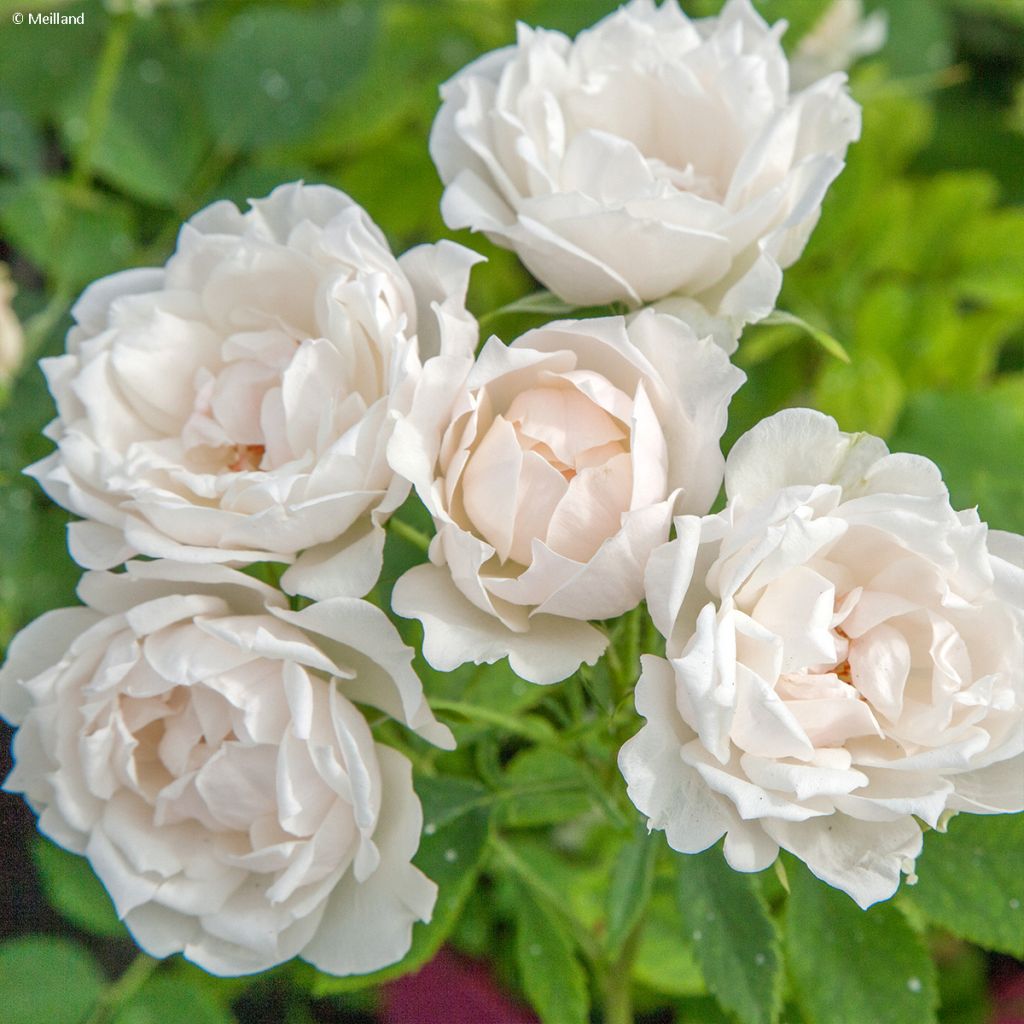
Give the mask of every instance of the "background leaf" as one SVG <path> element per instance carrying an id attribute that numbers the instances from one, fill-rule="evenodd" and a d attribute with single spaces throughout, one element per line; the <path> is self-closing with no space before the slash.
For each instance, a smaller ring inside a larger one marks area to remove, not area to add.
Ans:
<path id="1" fill-rule="evenodd" d="M 551 748 L 532 748 L 516 754 L 509 764 L 504 777 L 504 783 L 509 789 L 526 788 L 531 792 L 503 801 L 502 823 L 509 827 L 532 827 L 566 821 L 588 811 L 592 805 L 585 769 L 575 758 L 559 750 Z"/>
<path id="2" fill-rule="evenodd" d="M 666 877 L 655 879 L 654 891 L 641 935 L 633 970 L 634 980 L 656 992 L 674 996 L 689 996 L 704 995 L 708 990 L 696 961 L 692 943 L 681 927 L 681 919 L 677 904 L 674 881 Z M 689 1022 L 689 1016 L 682 1019 Z"/>
<path id="3" fill-rule="evenodd" d="M 1024 448 L 1024 388 L 1009 382 L 1001 390 L 983 394 L 958 394 L 922 393 L 912 397 L 892 439 L 892 448 L 925 455 L 939 462 L 955 508 L 967 508 L 980 503 L 980 514 L 994 527 L 1024 533 L 1024 475 L 1020 471 L 1020 456 Z"/>
<path id="4" fill-rule="evenodd" d="M 135 28 L 133 43 L 117 83 L 107 121 L 92 156 L 92 167 L 106 181 L 143 201 L 172 206 L 185 195 L 196 176 L 208 143 L 203 120 L 195 103 L 193 83 L 199 72 L 199 63 L 193 54 L 169 47 L 166 33 L 140 22 Z M 76 90 L 68 93 L 62 112 L 62 125 L 70 143 L 76 143 L 88 116 L 88 90 Z"/>
<path id="5" fill-rule="evenodd" d="M 207 989 L 195 980 L 169 973 L 161 972 L 150 977 L 141 988 L 113 1018 L 113 1024 L 230 1024 L 233 1020 L 232 1014 L 214 998 Z"/>
<path id="6" fill-rule="evenodd" d="M 1024 815 L 984 815 L 960 814 L 953 818 L 946 834 L 932 832 L 926 833 L 924 850 L 916 865 L 917 884 L 903 887 L 902 897 L 925 915 L 933 923 L 958 936 L 969 939 L 984 947 L 1024 960 Z"/>
<path id="7" fill-rule="evenodd" d="M 126 930 L 119 920 L 109 895 L 85 857 L 69 853 L 43 837 L 39 837 L 34 846 L 34 858 L 44 890 L 51 905 L 76 926 L 93 934 L 105 937 L 126 937 Z"/>
<path id="8" fill-rule="evenodd" d="M 735 871 L 726 863 L 720 849 L 714 848 L 700 854 L 677 857 L 677 898 L 684 929 L 692 940 L 695 956 L 710 990 L 722 1005 L 746 1024 L 761 1024 L 776 1020 L 781 1005 L 782 961 L 777 929 L 758 890 L 756 877 Z"/>
<path id="9" fill-rule="evenodd" d="M 568 934 L 562 924 L 536 902 L 528 890 L 523 887 L 516 906 L 516 954 L 521 983 L 527 996 L 544 1024 L 585 1024 L 589 1019 L 589 995 L 585 973 L 577 958 Z"/>
<path id="10" fill-rule="evenodd" d="M 613 957 L 618 954 L 630 934 L 646 913 L 653 889 L 656 864 L 663 837 L 649 833 L 643 824 L 638 824 L 635 835 L 622 846 L 611 876 L 606 905 L 606 946 Z"/>
<path id="11" fill-rule="evenodd" d="M 0 944 L 0 1004 L 4 1024 L 79 1024 L 97 1000 L 104 985 L 104 979 L 94 960 L 86 950 L 67 940 L 56 937 L 32 936 Z"/>
<path id="12" fill-rule="evenodd" d="M 787 857 L 786 862 L 791 891 L 786 908 L 785 926 L 789 968 L 799 1001 L 810 1024 L 930 1024 L 934 1022 L 937 999 L 935 969 L 922 940 L 891 903 L 877 905 L 864 912 L 847 895 L 818 880 L 797 861 Z"/>
<path id="13" fill-rule="evenodd" d="M 309 130 L 339 92 L 354 85 L 368 67 L 376 29 L 377 4 L 349 0 L 341 5 L 309 11 L 254 6 L 234 17 L 209 58 L 204 83 L 205 109 L 213 132 L 223 146 L 245 148 L 295 140 Z"/>

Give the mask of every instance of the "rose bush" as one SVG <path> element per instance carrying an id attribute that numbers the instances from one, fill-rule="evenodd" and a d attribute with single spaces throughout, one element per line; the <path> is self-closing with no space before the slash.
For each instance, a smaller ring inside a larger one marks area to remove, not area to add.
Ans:
<path id="1" fill-rule="evenodd" d="M 409 862 L 420 841 L 422 815 L 406 757 L 376 742 L 354 700 L 382 709 L 444 747 L 455 746 L 448 728 L 434 720 L 410 666 L 411 654 L 381 610 L 353 598 L 335 598 L 293 613 L 281 592 L 223 566 L 161 562 L 128 564 L 126 574 L 87 573 L 78 591 L 86 606 L 53 611 L 36 620 L 15 638 L 0 677 L 0 712 L 20 727 L 13 742 L 16 765 L 4 788 L 23 794 L 40 816 L 40 829 L 58 843 L 88 858 L 138 944 L 158 958 L 179 952 L 210 972 L 227 975 L 256 972 L 299 955 L 327 972 L 345 974 L 369 971 L 397 961 L 409 948 L 412 923 L 430 918 L 437 888 Z"/>
<path id="2" fill-rule="evenodd" d="M 646 655 L 636 693 L 637 709 L 648 722 L 621 750 L 619 762 L 634 803 L 680 852 L 697 853 L 725 835 L 725 857 L 739 871 L 763 870 L 783 847 L 802 859 L 815 874 L 865 906 L 891 896 L 922 847 L 921 821 L 940 830 L 955 812 L 995 813 L 1024 810 L 1024 537 L 987 530 L 974 511 L 954 512 L 935 464 L 916 455 L 891 454 L 877 437 L 841 433 L 833 420 L 812 410 L 789 410 L 763 421 L 734 445 L 725 470 L 728 504 L 718 516 L 676 518 L 677 538 L 651 555 L 645 591 L 653 620 L 667 640 L 667 659 Z"/>
<path id="3" fill-rule="evenodd" d="M 843 75 L 827 76 L 799 94 L 790 93 L 786 58 L 779 42 L 782 25 L 770 29 L 747 0 L 730 0 L 718 17 L 691 21 L 672 0 L 657 7 L 649 0 L 635 0 L 571 40 L 560 33 L 520 26 L 517 44 L 486 55 L 462 70 L 442 88 L 443 103 L 430 136 L 431 154 L 446 187 L 441 210 L 449 227 L 476 229 L 516 253 L 543 284 L 568 302 L 585 305 L 622 301 L 635 305 L 678 295 L 738 324 L 768 315 L 781 287 L 781 269 L 797 260 L 818 217 L 823 194 L 842 167 L 846 148 L 859 135 L 860 109 L 848 96 Z"/>
<path id="4" fill-rule="evenodd" d="M 55 501 L 86 518 L 68 532 L 72 556 L 86 568 L 109 568 L 138 553 L 193 562 L 296 561 L 283 580 L 286 588 L 318 598 L 359 579 L 365 594 L 379 574 L 383 521 L 404 499 L 409 486 L 390 471 L 384 453 L 395 415 L 406 408 L 423 362 L 444 352 L 473 353 L 477 327 L 463 306 L 469 268 L 479 257 L 448 242 L 417 247 L 396 261 L 368 215 L 347 196 L 328 186 L 284 185 L 243 214 L 230 202 L 217 202 L 186 222 L 167 266 L 119 273 L 91 285 L 74 308 L 66 355 L 42 361 L 59 415 L 47 430 L 58 450 L 29 469 Z"/>
<path id="5" fill-rule="evenodd" d="M 628 324 L 621 317 L 557 322 L 525 334 L 507 346 L 492 336 L 475 365 L 451 366 L 433 376 L 425 374 L 411 412 L 397 427 L 388 453 L 396 470 L 413 482 L 438 527 L 430 549 L 431 564 L 414 567 L 397 582 L 391 602 L 396 613 L 423 621 L 425 658 L 438 669 L 450 669 L 467 661 L 492 662 L 508 654 L 513 670 L 532 682 L 551 683 L 572 673 L 584 660 L 592 664 L 604 649 L 607 638 L 587 621 L 618 616 L 641 600 L 644 565 L 651 550 L 667 539 L 674 509 L 707 511 L 719 490 L 723 462 L 719 446 L 730 398 L 744 378 L 711 339 L 699 339 L 679 320 L 646 310 Z"/>

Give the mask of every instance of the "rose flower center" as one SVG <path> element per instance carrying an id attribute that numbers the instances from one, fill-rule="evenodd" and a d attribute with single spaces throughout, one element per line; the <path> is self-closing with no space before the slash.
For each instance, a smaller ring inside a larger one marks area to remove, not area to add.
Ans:
<path id="1" fill-rule="evenodd" d="M 632 489 L 632 467 L 627 426 L 574 386 L 542 386 L 520 392 L 474 444 L 462 475 L 462 497 L 467 518 L 478 535 L 494 547 L 501 562 L 510 561 L 531 565 L 534 541 L 540 541 L 562 556 L 583 562 L 590 558 L 603 541 L 620 529 L 621 515 L 629 509 Z"/>

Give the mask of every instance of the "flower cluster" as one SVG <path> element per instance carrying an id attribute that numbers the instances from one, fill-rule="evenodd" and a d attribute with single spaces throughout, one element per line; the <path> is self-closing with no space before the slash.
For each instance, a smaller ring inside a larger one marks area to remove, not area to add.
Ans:
<path id="1" fill-rule="evenodd" d="M 673 1 L 635 0 L 576 38 L 522 27 L 516 44 L 481 58 L 447 83 L 429 144 L 443 182 L 445 219 L 514 249 L 544 286 L 576 306 L 625 302 L 630 314 L 563 319 L 482 347 L 464 300 L 475 252 L 446 241 L 395 256 L 365 210 L 328 186 L 284 185 L 246 211 L 218 202 L 189 220 L 164 268 L 119 273 L 89 287 L 76 305 L 66 353 L 43 364 L 57 407 L 53 453 L 28 469 L 54 500 L 80 517 L 69 528 L 70 553 L 85 570 L 78 607 L 48 613 L 15 638 L 0 676 L 0 712 L 19 727 L 7 789 L 25 794 L 48 837 L 88 858 L 138 943 L 158 957 L 179 952 L 215 974 L 247 974 L 298 956 L 333 974 L 365 973 L 403 959 L 416 921 L 429 921 L 438 890 L 413 863 L 423 823 L 408 755 L 378 740 L 363 708 L 429 743 L 451 750 L 454 736 L 434 717 L 391 613 L 423 624 L 422 656 L 438 671 L 506 659 L 523 680 L 552 685 L 603 656 L 610 621 L 646 603 L 666 656 L 645 655 L 634 701 L 645 723 L 618 755 L 631 800 L 677 851 L 694 853 L 719 841 L 736 870 L 762 870 L 785 848 L 864 906 L 891 895 L 921 849 L 921 822 L 941 830 L 951 813 L 1024 810 L 1024 542 L 953 509 L 936 466 L 801 409 L 762 421 L 722 457 L 729 402 L 745 377 L 730 361 L 741 328 L 773 310 L 784 269 L 799 256 L 860 121 L 841 72 L 793 88 L 779 38 L 746 0 L 729 0 L 719 17 L 690 21 Z M 428 559 L 378 591 L 387 522 L 413 489 L 435 524 Z M 709 514 L 724 479 L 726 507 Z"/>

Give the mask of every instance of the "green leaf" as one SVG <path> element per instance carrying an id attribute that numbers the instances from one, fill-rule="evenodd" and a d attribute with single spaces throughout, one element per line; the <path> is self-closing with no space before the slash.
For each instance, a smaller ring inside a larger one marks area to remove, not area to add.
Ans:
<path id="1" fill-rule="evenodd" d="M 552 316 L 562 316 L 572 314 L 576 307 L 572 306 L 546 290 L 542 290 L 530 294 L 522 298 L 512 302 L 491 314 L 492 318 L 512 314 L 542 314 Z"/>
<path id="2" fill-rule="evenodd" d="M 498 729 L 541 742 L 549 741 L 556 733 L 547 720 L 524 714 L 551 694 L 548 688 L 529 683 L 519 678 L 504 659 L 492 665 L 465 664 L 450 672 L 443 672 L 433 669 L 418 652 L 413 662 L 414 669 L 422 681 L 430 704 L 436 710 L 445 707 L 460 720 L 449 721 L 461 749 L 484 734 Z M 422 626 L 416 620 L 400 620 L 398 625 L 405 641 L 417 651 L 422 652 Z M 387 544 L 385 550 L 385 572 L 388 568 L 387 557 L 389 553 Z"/>
<path id="3" fill-rule="evenodd" d="M 1024 196 L 1022 181 L 1024 174 L 1024 148 L 1021 144 L 1020 129 L 1015 132 L 1002 95 L 992 89 L 986 75 L 973 73 L 965 76 L 966 80 L 936 91 L 933 100 L 936 116 L 936 131 L 932 144 L 922 154 L 914 169 L 926 173 L 953 168 L 982 168 L 997 176 L 1008 199 L 1019 203 Z M 1007 7 L 1012 0 L 995 0 Z M 1019 49 L 1011 60 L 1020 60 Z"/>
<path id="4" fill-rule="evenodd" d="M 51 905 L 73 924 L 90 933 L 105 937 L 125 937 L 127 932 L 117 916 L 109 895 L 93 871 L 87 859 L 68 852 L 40 836 L 34 845 L 33 854 L 43 888 Z"/>
<path id="5" fill-rule="evenodd" d="M 947 834 L 930 832 L 926 835 L 924 850 L 917 863 L 918 884 L 904 887 L 903 897 L 939 927 L 986 948 L 1024 960 L 1024 815 L 983 815 L 961 814 L 951 820 Z"/>
<path id="6" fill-rule="evenodd" d="M 489 822 L 486 810 L 474 809 L 458 814 L 458 807 L 469 807 L 473 799 L 467 800 L 474 785 L 463 780 L 427 780 L 416 778 L 415 785 L 423 803 L 424 819 L 424 834 L 413 863 L 438 885 L 438 897 L 429 924 L 418 923 L 414 926 L 411 950 L 400 962 L 370 974 L 338 977 L 317 973 L 312 986 L 312 995 L 318 997 L 372 986 L 417 970 L 431 959 L 454 928 L 465 902 L 476 884 L 487 840 Z"/>
<path id="7" fill-rule="evenodd" d="M 257 6 L 235 16 L 209 58 L 203 92 L 206 112 L 217 139 L 226 147 L 250 148 L 297 140 L 314 127 L 336 97 L 359 80 L 367 68 L 377 28 L 377 5 L 350 0 L 340 6 L 307 11 Z"/>
<path id="8" fill-rule="evenodd" d="M 958 285 L 965 296 L 973 301 L 1007 307 L 1019 311 L 1024 303 L 1024 288 L 1020 285 L 1024 275 L 1024 209 L 1014 207 L 995 210 L 978 219 L 978 230 L 962 232 L 958 240 L 962 265 Z"/>
<path id="9" fill-rule="evenodd" d="M 0 1006 L 5 1024 L 79 1024 L 96 1002 L 104 987 L 103 976 L 90 954 L 83 948 L 69 941 L 55 937 L 32 936 L 3 943 L 0 947 Z"/>
<path id="10" fill-rule="evenodd" d="M 926 2 L 885 4 L 888 24 L 886 43 L 881 55 L 897 79 L 928 73 L 947 67 L 953 61 L 952 28 L 948 5 Z"/>
<path id="11" fill-rule="evenodd" d="M 586 812 L 593 804 L 587 792 L 588 779 L 582 766 L 573 758 L 558 750 L 549 748 L 532 748 L 517 754 L 510 762 L 503 781 L 509 789 L 527 788 L 531 792 L 510 798 L 503 803 L 503 823 L 510 827 L 533 827 L 566 821 Z"/>
<path id="12" fill-rule="evenodd" d="M 113 1017 L 113 1024 L 231 1024 L 233 1018 L 230 1012 L 217 1001 L 210 991 L 192 979 L 161 972 L 150 977 L 135 996 Z"/>
<path id="13" fill-rule="evenodd" d="M 538 742 L 543 742 L 553 739 L 556 734 L 553 726 L 547 720 L 535 715 L 514 716 L 485 706 L 479 706 L 470 702 L 439 699 L 434 698 L 429 701 L 433 710 L 458 715 L 471 722 L 492 726 L 514 735 L 519 735 Z"/>
<path id="14" fill-rule="evenodd" d="M 44 154 L 44 146 L 42 136 L 23 109 L 7 95 L 0 95 L 0 132 L 3 138 L 3 145 L 0 149 L 0 166 L 16 174 L 27 175 L 38 173 L 42 165 Z"/>
<path id="15" fill-rule="evenodd" d="M 639 983 L 657 992 L 672 996 L 689 996 L 706 995 L 707 989 L 702 974 L 695 960 L 692 944 L 681 936 L 680 918 L 671 881 L 665 877 L 655 881 L 654 893 L 647 912 L 633 966 L 633 977 Z"/>
<path id="16" fill-rule="evenodd" d="M 648 834 L 645 826 L 638 824 L 635 834 L 621 849 L 612 874 L 606 903 L 606 945 L 613 958 L 618 955 L 627 939 L 645 913 L 652 894 L 656 862 L 662 838 Z"/>
<path id="17" fill-rule="evenodd" d="M 589 993 L 586 976 L 569 936 L 561 922 L 535 901 L 528 889 L 521 887 L 515 913 L 516 935 L 516 958 L 523 989 L 544 1024 L 586 1024 L 589 1020 Z"/>
<path id="18" fill-rule="evenodd" d="M 443 188 L 422 137 L 404 132 L 401 137 L 390 140 L 385 145 L 369 150 L 346 163 L 344 175 L 339 182 L 354 199 L 366 208 L 374 211 L 375 218 L 389 238 L 404 242 L 445 234 L 446 229 L 440 215 L 440 201 Z M 401 202 L 395 202 L 395 196 L 401 196 Z"/>
<path id="19" fill-rule="evenodd" d="M 952 939 L 932 942 L 932 949 L 937 967 L 940 1005 L 939 1020 L 944 1024 L 988 1024 L 992 1018 L 989 994 L 987 957 L 983 951 L 972 945 Z"/>
<path id="20" fill-rule="evenodd" d="M 896 365 L 892 359 L 882 354 L 862 354 L 858 352 L 856 360 L 851 366 L 832 361 L 824 370 L 818 380 L 814 395 L 814 406 L 834 417 L 843 431 L 862 430 L 884 436 L 890 433 L 898 418 L 905 399 L 905 388 Z"/>
<path id="21" fill-rule="evenodd" d="M 72 289 L 124 267 L 132 256 L 135 233 L 135 214 L 131 206 L 101 193 L 73 189 L 67 182 L 54 178 L 37 178 L 10 186 L 0 186 L 0 226 L 9 234 L 9 241 L 55 280 Z"/>
<path id="22" fill-rule="evenodd" d="M 724 1007 L 736 1014 L 744 1024 L 767 1024 L 777 1018 L 781 1003 L 782 961 L 777 929 L 760 894 L 756 878 L 733 870 L 725 861 L 720 849 L 715 848 L 700 854 L 677 857 L 677 899 L 685 928 L 692 939 L 696 958 L 710 990 Z"/>
<path id="23" fill-rule="evenodd" d="M 924 455 L 938 462 L 955 508 L 966 508 L 978 504 L 981 517 L 994 527 L 1024 533 L 1024 484 L 1019 465 L 1020 452 L 1024 449 L 1024 381 L 1008 381 L 1001 388 L 985 393 L 921 393 L 911 396 L 890 443 L 892 449 Z"/>
<path id="24" fill-rule="evenodd" d="M 607 864 L 587 864 L 555 851 L 549 843 L 529 836 L 522 835 L 508 838 L 493 836 L 491 842 L 501 864 L 532 891 L 534 895 L 548 910 L 564 919 L 579 944 L 593 958 L 601 957 L 601 951 L 594 937 L 601 925 L 608 874 Z"/>
<path id="25" fill-rule="evenodd" d="M 494 798 L 488 789 L 474 780 L 455 777 L 424 776 L 416 778 L 415 787 L 423 806 L 425 834 L 431 835 L 438 830 L 446 827 L 459 818 L 490 803 Z"/>
<path id="26" fill-rule="evenodd" d="M 0 19 L 0 94 L 19 106 L 27 115 L 40 124 L 49 120 L 64 98 L 72 92 L 88 92 L 95 75 L 95 60 L 102 46 L 102 38 L 109 21 L 98 6 L 90 6 L 83 26 L 53 27 L 14 25 L 8 13 Z M 25 10 L 30 5 L 9 0 L 8 7 L 11 13 Z M 62 11 L 71 14 L 85 10 L 84 5 L 66 5 Z M 5 131 L 3 149 L 8 145 Z"/>
<path id="27" fill-rule="evenodd" d="M 828 354 L 846 364 L 852 363 L 850 357 L 846 350 L 839 341 L 822 329 L 791 313 L 776 309 L 760 322 L 769 325 L 786 325 L 798 327 L 805 332 Z"/>
<path id="28" fill-rule="evenodd" d="M 528 22 L 532 25 L 538 25 L 548 29 L 561 31 L 573 36 L 613 12 L 619 5 L 617 0 L 574 0 L 570 3 L 560 0 L 535 0 Z"/>
<path id="29" fill-rule="evenodd" d="M 789 859 L 788 868 L 791 890 L 786 909 L 786 936 L 789 968 L 799 1001 L 810 1024 L 930 1024 L 935 1021 L 937 994 L 934 966 L 923 943 L 892 904 L 879 904 L 864 912 L 847 895 L 814 878 L 800 863 Z"/>
<path id="30" fill-rule="evenodd" d="M 691 997 L 676 1001 L 677 1020 L 683 1021 L 687 1024 L 734 1024 L 734 1019 L 723 1012 L 716 1001 L 710 997 Z"/>
<path id="31" fill-rule="evenodd" d="M 770 25 L 783 18 L 787 21 L 787 28 L 783 40 L 788 51 L 792 51 L 796 43 L 813 28 L 829 9 L 833 0 L 802 0 L 798 3 L 794 3 L 790 0 L 761 0 L 757 6 L 760 14 Z"/>
<path id="32" fill-rule="evenodd" d="M 127 57 L 111 101 L 110 113 L 92 156 L 92 167 L 103 179 L 144 201 L 170 205 L 182 198 L 195 179 L 207 143 L 201 117 L 196 109 L 193 83 L 198 71 L 191 53 L 173 47 L 173 36 L 155 26 L 144 39 L 136 39 Z M 73 144 L 78 141 L 76 134 L 87 120 L 90 93 L 80 90 L 68 93 L 62 119 L 66 135 Z"/>

